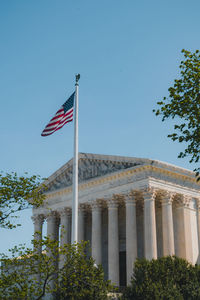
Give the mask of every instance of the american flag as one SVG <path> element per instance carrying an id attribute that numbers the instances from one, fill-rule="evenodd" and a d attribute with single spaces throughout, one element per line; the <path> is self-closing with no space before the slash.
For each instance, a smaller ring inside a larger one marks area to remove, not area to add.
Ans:
<path id="1" fill-rule="evenodd" d="M 41 135 L 43 136 L 47 136 L 62 128 L 65 124 L 72 121 L 73 119 L 73 112 L 74 100 L 75 92 L 74 92 L 61 107 L 56 113 L 55 115 L 46 126 Z"/>

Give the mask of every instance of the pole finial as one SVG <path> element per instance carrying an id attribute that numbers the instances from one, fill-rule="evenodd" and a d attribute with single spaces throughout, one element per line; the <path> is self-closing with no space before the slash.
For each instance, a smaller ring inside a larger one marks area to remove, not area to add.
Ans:
<path id="1" fill-rule="evenodd" d="M 77 84 L 80 78 L 80 74 L 77 74 L 76 77 L 76 82 Z"/>

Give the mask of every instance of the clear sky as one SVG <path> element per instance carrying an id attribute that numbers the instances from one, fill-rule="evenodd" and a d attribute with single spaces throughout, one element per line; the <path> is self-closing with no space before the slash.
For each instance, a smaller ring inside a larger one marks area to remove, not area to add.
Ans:
<path id="1" fill-rule="evenodd" d="M 200 48 L 200 0 L 170 0 L 166 1 L 156 0 L 142 0 L 138 1 L 128 0 L 58 0 L 29 0 L 0 0 L 0 98 L 1 102 L 0 117 L 1 139 L 0 156 L 1 160 L 0 169 L 6 172 L 16 171 L 21 174 L 26 171 L 31 175 L 36 173 L 46 178 L 73 157 L 73 124 L 64 125 L 63 129 L 48 137 L 41 137 L 41 132 L 46 124 L 73 91 L 76 72 L 81 74 L 80 86 L 79 129 L 79 151 L 84 152 L 150 158 L 168 162 L 189 169 L 195 168 L 185 160 L 177 159 L 178 153 L 183 149 L 183 145 L 171 141 L 166 135 L 172 130 L 172 121 L 163 122 L 151 112 L 157 101 L 168 95 L 167 90 L 179 73 L 178 67 L 182 58 L 181 49 L 193 51 Z M 1 229 L 1 237 L 0 252 L 6 252 L 11 246 L 24 242 L 28 245 L 33 233 L 31 217 L 31 209 L 21 214 L 22 227 L 11 231 Z"/>

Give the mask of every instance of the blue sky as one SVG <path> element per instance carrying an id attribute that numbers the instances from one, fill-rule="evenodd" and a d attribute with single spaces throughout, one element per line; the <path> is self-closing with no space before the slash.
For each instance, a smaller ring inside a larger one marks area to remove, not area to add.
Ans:
<path id="1" fill-rule="evenodd" d="M 188 159 L 181 160 L 176 157 L 185 146 L 168 140 L 167 135 L 172 129 L 172 120 L 162 123 L 160 118 L 156 118 L 152 112 L 158 100 L 167 95 L 167 90 L 179 73 L 178 67 L 182 58 L 181 49 L 193 51 L 200 48 L 199 32 L 200 28 L 200 1 L 187 1 L 183 0 L 167 1 L 154 0 L 150 1 L 116 0 L 59 0 L 27 1 L 1 0 L 0 5 L 0 92 L 1 108 L 0 113 L 1 141 L 0 154 L 2 171 L 16 171 L 21 174 L 26 171 L 31 175 L 36 173 L 46 178 L 73 157 L 73 125 L 69 124 L 51 136 L 42 139 L 40 135 L 45 125 L 73 91 L 74 87 L 75 74 L 80 72 L 79 143 L 79 151 L 83 152 L 152 158 L 175 164 L 188 169 L 195 168 L 188 163 Z M 22 227 L 12 231 L 1 230 L 1 240 L 0 253 L 17 244 L 24 242 L 28 245 L 33 232 L 33 225 L 30 219 L 31 209 L 21 214 Z"/>

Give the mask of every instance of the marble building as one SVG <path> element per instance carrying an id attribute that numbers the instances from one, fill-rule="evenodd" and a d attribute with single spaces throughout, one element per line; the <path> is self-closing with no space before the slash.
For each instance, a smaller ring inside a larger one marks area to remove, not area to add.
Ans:
<path id="1" fill-rule="evenodd" d="M 115 285 L 123 286 L 129 283 L 132 274 L 134 259 L 143 257 L 150 259 L 173 254 L 185 258 L 194 264 L 200 262 L 200 185 L 197 181 L 193 172 L 170 164 L 154 160 L 139 158 L 79 153 L 79 224 L 78 239 L 90 241 L 93 256 L 97 264 L 102 263 L 106 278 L 110 279 Z M 47 235 L 60 240 L 60 244 L 71 242 L 72 174 L 73 160 L 70 160 L 47 179 L 46 183 L 48 187 L 45 205 L 33 210 L 34 231 L 42 232 L 43 222 L 47 221 Z M 60 228 L 65 228 L 65 234 L 61 234 Z"/>

